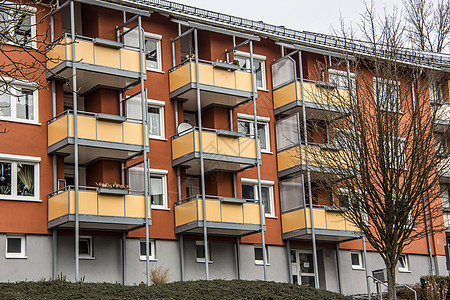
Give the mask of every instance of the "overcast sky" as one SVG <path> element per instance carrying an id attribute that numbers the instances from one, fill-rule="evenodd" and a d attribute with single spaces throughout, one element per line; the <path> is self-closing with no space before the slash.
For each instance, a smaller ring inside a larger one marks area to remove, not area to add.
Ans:
<path id="1" fill-rule="evenodd" d="M 364 12 L 364 6 L 361 0 L 226 0 L 172 0 L 172 1 L 206 9 L 219 12 L 276 25 L 283 25 L 288 28 L 323 33 L 331 33 L 331 27 L 338 29 L 340 28 L 340 15 L 344 19 L 346 24 L 352 23 L 355 27 L 359 22 L 361 13 Z M 401 7 L 402 0 L 374 0 L 377 11 L 382 12 L 385 7 L 391 11 L 394 4 Z"/>

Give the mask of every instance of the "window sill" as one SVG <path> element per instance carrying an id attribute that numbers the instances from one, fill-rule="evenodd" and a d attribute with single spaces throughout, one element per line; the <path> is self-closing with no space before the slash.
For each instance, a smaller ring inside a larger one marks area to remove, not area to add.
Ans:
<path id="1" fill-rule="evenodd" d="M 257 91 L 269 92 L 269 90 L 265 88 L 263 88 L 257 87 Z"/>
<path id="2" fill-rule="evenodd" d="M 165 72 L 161 70 L 150 68 L 146 68 L 146 71 L 154 72 L 156 73 L 165 74 Z"/>
<path id="3" fill-rule="evenodd" d="M 412 271 L 408 270 L 398 270 L 400 274 L 401 273 L 412 273 Z"/>
<path id="4" fill-rule="evenodd" d="M 352 267 L 352 270 L 363 271 L 367 270 L 366 269 L 361 267 Z"/>
<path id="5" fill-rule="evenodd" d="M 261 150 L 261 153 L 264 154 L 268 154 L 272 155 L 273 153 L 273 152 L 265 150 Z"/>
<path id="6" fill-rule="evenodd" d="M 269 215 L 266 215 L 265 218 L 272 219 L 278 219 L 278 217 Z"/>
<path id="7" fill-rule="evenodd" d="M 152 207 L 151 205 L 151 209 L 154 210 L 155 210 L 170 211 L 171 209 L 170 208 L 162 207 Z"/>
<path id="8" fill-rule="evenodd" d="M 6 122 L 20 123 L 25 124 L 41 126 L 41 123 L 32 120 L 20 119 L 14 119 L 6 117 L 0 117 L 0 120 Z"/>
<path id="9" fill-rule="evenodd" d="M 197 258 L 196 261 L 198 263 L 205 263 L 205 259 L 201 259 Z M 213 262 L 214 261 L 209 261 L 209 264 L 212 264 Z"/>
<path id="10" fill-rule="evenodd" d="M 167 141 L 167 139 L 163 137 L 157 136 L 150 136 L 149 134 L 149 139 L 156 140 Z"/>
<path id="11" fill-rule="evenodd" d="M 42 201 L 43 200 L 29 199 L 25 199 L 19 198 L 12 197 L 8 198 L 0 198 L 0 201 L 15 201 L 30 202 L 34 202 L 41 203 Z"/>
<path id="12" fill-rule="evenodd" d="M 264 265 L 263 261 L 259 262 L 260 261 L 255 261 L 255 265 L 259 266 L 263 266 Z M 266 266 L 270 266 L 270 263 L 266 263 Z"/>
<path id="13" fill-rule="evenodd" d="M 8 259 L 26 259 L 29 257 L 25 256 L 13 256 L 5 255 L 5 258 Z"/>
<path id="14" fill-rule="evenodd" d="M 140 256 L 140 261 L 146 261 L 146 256 Z M 154 258 L 150 258 L 149 261 L 152 262 L 157 262 L 158 260 Z"/>
<path id="15" fill-rule="evenodd" d="M 95 257 L 84 257 L 80 256 L 79 259 L 82 260 L 95 260 Z"/>

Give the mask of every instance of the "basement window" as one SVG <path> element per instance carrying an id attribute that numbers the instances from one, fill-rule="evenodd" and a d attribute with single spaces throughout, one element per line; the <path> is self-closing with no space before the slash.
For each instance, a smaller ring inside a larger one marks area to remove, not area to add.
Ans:
<path id="1" fill-rule="evenodd" d="M 7 235 L 6 240 L 6 252 L 5 257 L 8 258 L 28 258 L 26 257 L 25 248 L 26 250 L 25 244 L 26 238 L 25 240 L 25 235 Z"/>
<path id="2" fill-rule="evenodd" d="M 156 255 L 155 248 L 155 240 L 151 239 L 149 241 L 149 259 L 152 261 L 156 261 L 156 260 L 155 253 Z M 145 239 L 140 239 L 140 260 L 146 261 L 146 243 Z"/>

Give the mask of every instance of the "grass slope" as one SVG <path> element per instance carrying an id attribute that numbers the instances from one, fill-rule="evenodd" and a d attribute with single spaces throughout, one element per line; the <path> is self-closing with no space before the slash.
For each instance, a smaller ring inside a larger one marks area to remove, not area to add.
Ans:
<path id="1" fill-rule="evenodd" d="M 176 282 L 148 287 L 144 286 L 123 286 L 118 284 L 98 283 L 71 283 L 63 281 L 0 283 L 0 299 L 123 299 L 322 299 L 327 300 L 352 299 L 330 292 L 291 284 L 259 281 L 228 280 L 214 280 L 210 281 L 198 281 Z"/>

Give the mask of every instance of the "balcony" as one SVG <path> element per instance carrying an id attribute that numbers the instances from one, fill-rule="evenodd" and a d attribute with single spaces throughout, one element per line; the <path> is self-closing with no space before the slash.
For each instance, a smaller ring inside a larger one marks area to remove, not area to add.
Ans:
<path id="1" fill-rule="evenodd" d="M 447 156 L 449 155 L 448 153 L 444 153 L 443 156 L 439 157 L 440 160 L 438 165 L 438 169 L 441 183 L 450 183 L 450 157 Z"/>
<path id="2" fill-rule="evenodd" d="M 142 125 L 139 120 L 135 120 L 120 116 L 94 113 L 78 112 L 77 122 L 79 153 L 79 163 L 84 164 L 100 158 L 126 160 L 138 155 L 143 151 L 143 146 Z M 48 153 L 64 155 L 68 159 L 73 160 L 74 146 L 74 116 L 72 111 L 68 110 L 56 117 L 48 121 Z"/>
<path id="3" fill-rule="evenodd" d="M 47 68 L 52 71 L 47 73 L 47 79 L 64 77 L 68 79 L 72 85 L 72 67 L 75 65 L 77 69 L 77 90 L 80 95 L 86 94 L 98 86 L 114 88 L 115 89 L 124 89 L 138 83 L 140 76 L 140 53 L 139 49 L 129 46 L 125 47 L 123 43 L 96 38 L 92 38 L 77 36 L 74 42 L 75 46 L 75 62 L 72 62 L 72 39 L 69 34 L 64 34 L 61 38 L 56 41 L 56 45 L 49 50 L 47 56 Z"/>
<path id="4" fill-rule="evenodd" d="M 228 107 L 234 107 L 242 104 L 248 101 L 252 96 L 252 84 L 251 73 L 239 69 L 236 65 L 232 65 L 224 63 L 215 63 L 204 61 L 199 62 L 199 82 L 201 105 L 202 108 L 214 105 L 218 105 Z M 185 101 L 182 108 L 189 111 L 197 111 L 196 88 L 197 88 L 196 73 L 196 64 L 192 60 L 188 60 L 169 71 L 169 95 L 171 99 L 178 99 Z"/>
<path id="5" fill-rule="evenodd" d="M 435 126 L 436 124 L 435 130 L 439 132 L 446 132 L 448 129 L 450 125 L 450 103 L 444 103 L 439 107 L 437 112 L 436 113 L 436 117 Z"/>
<path id="6" fill-rule="evenodd" d="M 214 235 L 241 236 L 254 233 L 261 230 L 260 209 L 259 204 L 257 200 L 252 200 L 211 196 L 206 196 L 206 217 L 208 230 L 208 234 Z M 203 215 L 203 204 L 201 195 L 196 195 L 182 201 L 175 203 L 175 234 L 184 233 L 203 234 L 203 228 L 204 224 Z"/>
<path id="7" fill-rule="evenodd" d="M 204 163 L 205 172 L 218 171 L 229 171 L 236 172 L 256 166 L 257 158 L 255 143 L 255 139 L 236 132 L 221 130 L 203 129 L 202 134 L 202 139 Z M 187 168 L 186 173 L 190 175 L 196 175 L 200 174 L 200 158 L 199 133 L 198 128 L 194 128 L 172 137 L 172 165 L 175 166 Z"/>
<path id="8" fill-rule="evenodd" d="M 135 229 L 144 226 L 145 222 L 145 205 L 144 196 L 140 194 L 129 193 L 125 190 L 113 190 L 94 188 L 80 187 L 78 194 L 78 210 L 79 214 L 80 228 L 84 229 L 101 230 L 111 230 L 126 231 Z M 48 228 L 74 228 L 75 224 L 75 191 L 73 186 L 69 186 L 50 194 L 48 200 Z M 151 200 L 148 196 L 148 204 Z"/>

